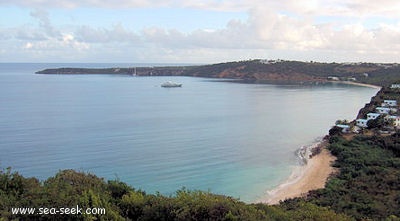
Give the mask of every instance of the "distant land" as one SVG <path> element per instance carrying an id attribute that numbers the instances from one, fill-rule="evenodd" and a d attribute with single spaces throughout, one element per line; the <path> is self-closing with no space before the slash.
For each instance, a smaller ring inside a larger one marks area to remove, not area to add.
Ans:
<path id="1" fill-rule="evenodd" d="M 169 66 L 137 67 L 121 68 L 117 67 L 103 68 L 71 68 L 65 67 L 53 69 L 47 69 L 36 72 L 38 74 L 115 74 L 145 76 L 185 76 L 228 79 L 237 79 L 252 83 L 273 83 L 278 84 L 282 83 L 299 84 L 317 84 L 335 81 L 344 81 L 376 85 L 379 86 L 387 86 L 400 78 L 400 65 L 396 63 L 331 63 L 309 62 L 278 60 L 267 60 L 258 59 L 252 60 L 230 62 L 206 65 L 190 66 Z"/>

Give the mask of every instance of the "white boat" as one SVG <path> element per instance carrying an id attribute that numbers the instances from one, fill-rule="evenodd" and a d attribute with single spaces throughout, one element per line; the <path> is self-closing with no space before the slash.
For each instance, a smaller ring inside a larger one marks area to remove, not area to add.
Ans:
<path id="1" fill-rule="evenodd" d="M 161 84 L 161 87 L 180 87 L 183 85 L 175 82 L 170 81 L 166 81 L 168 82 L 163 82 L 165 83 Z"/>

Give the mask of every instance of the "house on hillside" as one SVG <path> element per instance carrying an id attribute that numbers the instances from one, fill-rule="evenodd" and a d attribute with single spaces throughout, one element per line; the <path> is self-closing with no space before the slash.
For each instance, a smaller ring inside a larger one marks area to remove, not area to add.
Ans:
<path id="1" fill-rule="evenodd" d="M 399 89 L 400 88 L 400 84 L 392 84 L 390 88 L 393 89 Z"/>
<path id="2" fill-rule="evenodd" d="M 397 100 L 384 100 L 384 102 L 382 104 L 383 107 L 393 107 L 397 106 Z"/>
<path id="3" fill-rule="evenodd" d="M 327 79 L 333 81 L 339 81 L 340 80 L 339 77 L 332 76 L 328 76 Z"/>
<path id="4" fill-rule="evenodd" d="M 400 128 L 400 117 L 399 116 L 395 116 L 397 117 L 395 118 L 393 124 L 396 128 Z"/>
<path id="5" fill-rule="evenodd" d="M 377 113 L 368 113 L 367 116 L 367 120 L 373 120 L 379 117 L 381 114 Z"/>
<path id="6" fill-rule="evenodd" d="M 383 114 L 390 114 L 388 113 L 392 110 L 390 108 L 384 107 L 377 107 L 376 110 L 378 113 Z"/>
<path id="7" fill-rule="evenodd" d="M 366 119 L 357 119 L 356 121 L 356 125 L 362 128 L 364 128 L 368 127 L 367 122 L 369 121 Z"/>
<path id="8" fill-rule="evenodd" d="M 392 121 L 394 127 L 399 128 L 400 126 L 400 116 L 393 116 L 389 115 L 384 118 L 384 119 L 386 122 L 391 121 Z"/>
<path id="9" fill-rule="evenodd" d="M 343 133 L 349 133 L 350 131 L 350 126 L 348 125 L 342 124 L 338 124 L 334 126 L 341 128 Z"/>

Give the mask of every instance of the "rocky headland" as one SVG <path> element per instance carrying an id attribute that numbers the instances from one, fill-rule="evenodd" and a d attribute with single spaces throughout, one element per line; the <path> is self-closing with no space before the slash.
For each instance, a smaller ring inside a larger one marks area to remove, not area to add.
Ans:
<path id="1" fill-rule="evenodd" d="M 47 69 L 36 72 L 38 74 L 115 74 L 141 76 L 185 76 L 215 78 L 226 79 L 239 79 L 247 82 L 262 83 L 280 83 L 303 84 L 317 84 L 329 82 L 342 81 L 353 82 L 383 86 L 388 86 L 394 79 L 400 79 L 400 66 L 396 64 L 364 63 L 331 63 L 309 62 L 274 60 L 254 60 L 231 62 L 207 65 L 187 66 L 169 66 L 137 67 L 121 68 L 117 67 L 109 68 L 65 68 Z"/>

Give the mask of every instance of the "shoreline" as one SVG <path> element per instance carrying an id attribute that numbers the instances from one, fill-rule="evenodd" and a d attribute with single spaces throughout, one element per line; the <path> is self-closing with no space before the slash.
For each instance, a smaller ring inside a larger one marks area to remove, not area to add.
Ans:
<path id="1" fill-rule="evenodd" d="M 321 141 L 306 148 L 302 147 L 299 151 L 300 156 L 304 164 L 296 166 L 292 171 L 290 176 L 282 183 L 281 183 L 276 187 L 267 191 L 262 197 L 255 201 L 255 203 L 262 203 L 270 205 L 276 205 L 285 200 L 294 198 L 307 196 L 308 192 L 314 190 L 324 188 L 329 177 L 333 174 L 337 173 L 337 169 L 331 166 L 336 159 L 327 148 L 327 141 Z M 330 82 L 371 88 L 380 90 L 383 87 L 376 85 L 363 83 L 350 81 L 330 81 Z M 313 154 L 316 149 L 320 149 L 317 153 Z"/>
<path id="2" fill-rule="evenodd" d="M 372 88 L 376 89 L 380 89 L 383 87 L 379 86 L 376 85 L 363 83 L 351 81 L 329 81 L 334 83 L 336 83 L 334 82 L 345 84 L 359 86 Z"/>
<path id="3" fill-rule="evenodd" d="M 285 182 L 281 184 L 277 187 L 271 190 L 267 191 L 265 195 L 260 199 L 255 202 L 257 203 L 263 203 L 271 205 L 279 204 L 279 202 L 288 199 L 292 198 L 305 196 L 309 191 L 324 188 L 327 180 L 332 174 L 336 172 L 335 168 L 331 166 L 336 159 L 329 151 L 326 147 L 327 145 L 326 140 L 319 143 L 310 147 L 312 152 L 315 148 L 320 148 L 321 152 L 315 155 L 306 160 L 306 164 L 297 166 L 293 171 L 289 178 Z"/>

